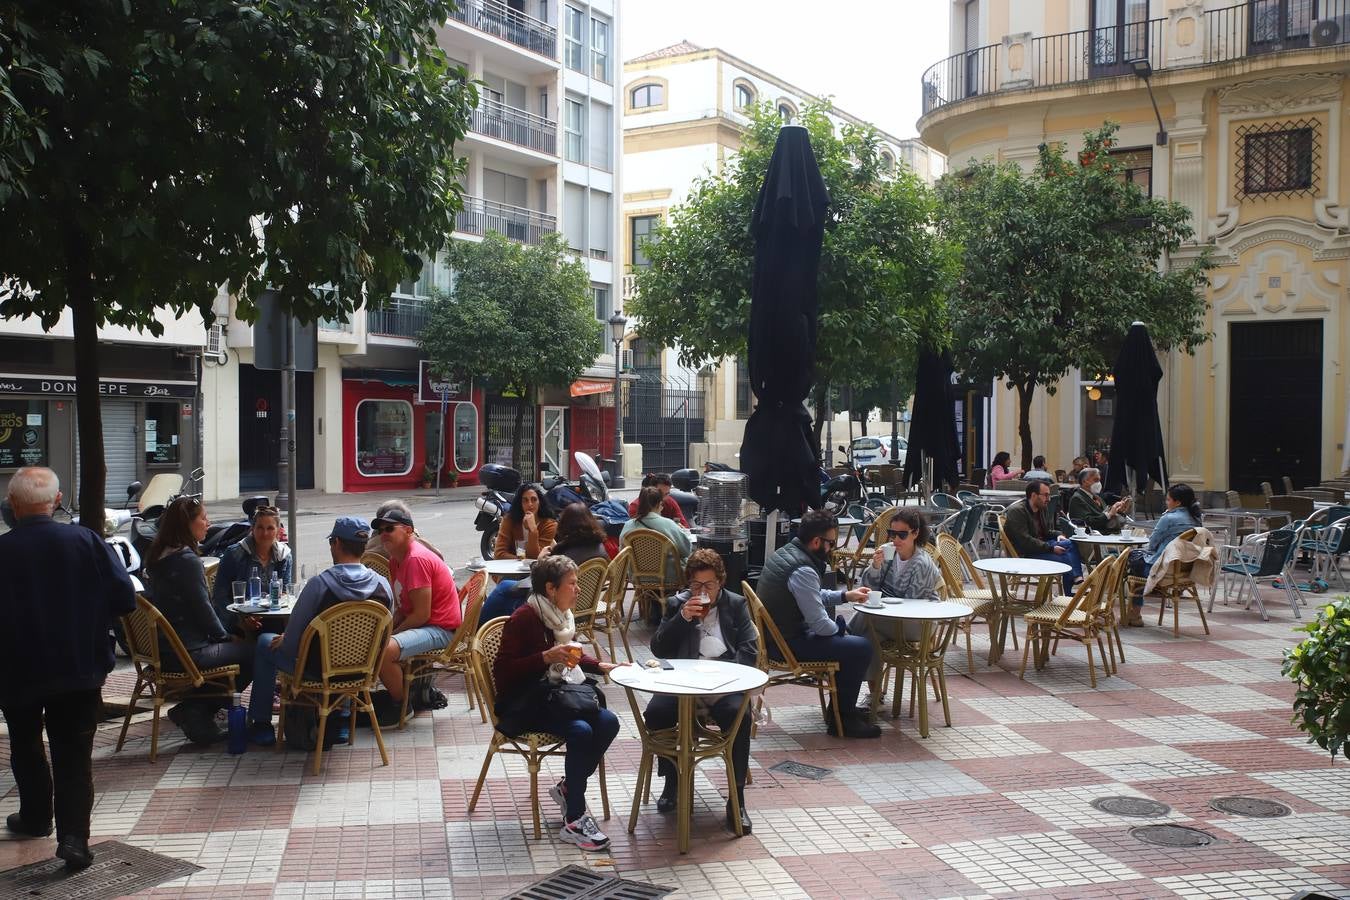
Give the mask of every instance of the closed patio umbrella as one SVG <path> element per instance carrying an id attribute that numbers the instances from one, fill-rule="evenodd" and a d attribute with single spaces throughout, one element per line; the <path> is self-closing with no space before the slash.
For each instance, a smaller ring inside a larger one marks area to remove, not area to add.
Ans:
<path id="1" fill-rule="evenodd" d="M 933 459 L 934 486 L 945 484 L 955 487 L 959 481 L 957 465 L 960 453 L 955 417 L 955 399 L 952 386 L 953 368 L 950 351 L 925 348 L 919 355 L 911 420 L 904 470 L 903 484 L 907 487 L 920 481 L 923 474 L 923 459 Z"/>
<path id="2" fill-rule="evenodd" d="M 818 469 L 811 433 L 811 419 L 804 404 L 813 383 L 817 335 L 817 276 L 828 198 L 805 127 L 785 125 L 781 130 L 752 217 L 755 252 L 748 350 L 750 386 L 759 402 L 748 420 L 740 453 L 741 467 L 748 477 L 748 495 L 766 510 L 782 510 L 796 514 L 804 505 L 820 506 Z"/>
<path id="3" fill-rule="evenodd" d="M 1144 491 L 1150 479 L 1165 489 L 1168 485 L 1164 446 L 1157 401 L 1158 386 L 1163 374 L 1146 327 L 1142 322 L 1136 322 L 1130 327 L 1114 368 L 1116 394 L 1108 470 L 1104 475 L 1104 489 L 1127 495 L 1131 489 Z"/>

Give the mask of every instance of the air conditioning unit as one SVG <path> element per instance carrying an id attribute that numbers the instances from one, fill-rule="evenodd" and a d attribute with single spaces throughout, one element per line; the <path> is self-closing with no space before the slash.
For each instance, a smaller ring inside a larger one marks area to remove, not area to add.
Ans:
<path id="1" fill-rule="evenodd" d="M 223 324 L 213 324 L 209 328 L 207 333 L 203 351 L 205 356 L 214 358 L 223 364 L 226 357 L 226 348 Z"/>
<path id="2" fill-rule="evenodd" d="M 1331 18 L 1326 18 L 1314 21 L 1311 31 L 1310 41 L 1313 46 L 1321 47 L 1338 45 L 1346 41 L 1350 33 L 1350 15 Z"/>
<path id="3" fill-rule="evenodd" d="M 622 349 L 620 363 L 622 371 L 632 371 L 634 366 L 633 353 L 632 349 Z"/>

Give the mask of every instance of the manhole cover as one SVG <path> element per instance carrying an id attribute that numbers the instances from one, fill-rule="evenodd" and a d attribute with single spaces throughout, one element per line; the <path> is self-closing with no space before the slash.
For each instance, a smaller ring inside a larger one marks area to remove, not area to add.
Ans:
<path id="1" fill-rule="evenodd" d="M 770 771 L 785 773 L 812 780 L 821 781 L 832 773 L 832 769 L 814 766 L 793 761 L 787 760 L 771 767 Z"/>
<path id="2" fill-rule="evenodd" d="M 92 846 L 95 861 L 89 868 L 74 874 L 68 874 L 63 861 L 54 858 L 0 872 L 0 897 L 59 898 L 63 900 L 99 900 L 122 897 L 201 870 L 198 866 L 115 841 L 106 841 Z"/>
<path id="3" fill-rule="evenodd" d="M 1108 813 L 1122 816 L 1146 818 L 1158 818 L 1166 816 L 1172 810 L 1169 806 L 1160 802 L 1146 798 L 1130 796 L 1108 796 L 1090 801 L 1090 805 L 1099 810 Z"/>
<path id="4" fill-rule="evenodd" d="M 509 895 L 512 900 L 656 900 L 672 893 L 673 889 L 648 883 L 624 879 L 583 866 L 569 865 Z"/>
<path id="5" fill-rule="evenodd" d="M 1138 826 L 1130 829 L 1130 834 L 1140 841 L 1160 846 L 1179 848 L 1192 848 L 1208 846 L 1217 840 L 1211 835 L 1197 829 L 1167 823 L 1166 825 L 1150 825 Z"/>
<path id="6" fill-rule="evenodd" d="M 1221 797 L 1211 800 L 1210 804 L 1212 808 L 1222 812 L 1249 817 L 1266 818 L 1276 818 L 1286 816 L 1291 813 L 1291 809 L 1282 803 L 1265 799 L 1245 797 Z"/>

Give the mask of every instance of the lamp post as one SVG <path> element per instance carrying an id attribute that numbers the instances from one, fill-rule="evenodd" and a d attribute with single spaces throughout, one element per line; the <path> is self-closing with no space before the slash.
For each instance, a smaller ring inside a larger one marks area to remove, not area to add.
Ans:
<path id="1" fill-rule="evenodd" d="M 1130 61 L 1132 72 L 1145 83 L 1153 108 L 1159 129 L 1156 136 L 1156 145 L 1160 147 L 1168 146 L 1168 135 L 1162 121 L 1158 107 L 1151 86 L 1150 80 L 1153 70 L 1150 61 L 1146 58 Z"/>
<path id="2" fill-rule="evenodd" d="M 626 486 L 623 475 L 622 428 L 622 416 L 623 412 L 620 376 L 622 343 L 628 320 L 622 313 L 616 311 L 608 320 L 611 338 L 614 344 L 614 362 L 615 366 L 614 383 L 615 414 L 614 429 L 614 458 L 613 487 L 617 489 Z"/>

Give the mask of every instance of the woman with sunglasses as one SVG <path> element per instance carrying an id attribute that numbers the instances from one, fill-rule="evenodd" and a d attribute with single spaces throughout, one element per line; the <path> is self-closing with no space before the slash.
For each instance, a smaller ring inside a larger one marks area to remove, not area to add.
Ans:
<path id="1" fill-rule="evenodd" d="M 255 636 L 260 630 L 260 624 L 255 617 L 243 618 L 227 609 L 233 601 L 232 582 L 246 581 L 251 577 L 259 577 L 265 589 L 275 574 L 283 584 L 293 583 L 293 560 L 288 546 L 278 540 L 281 522 L 279 509 L 269 506 L 259 506 L 254 512 L 251 531 L 221 557 L 213 589 L 213 605 L 222 624 L 230 631 L 246 637 Z"/>
<path id="2" fill-rule="evenodd" d="M 168 505 L 161 517 L 157 535 L 148 553 L 146 571 L 151 601 L 173 627 L 192 660 L 203 670 L 234 664 L 241 666 L 235 689 L 241 692 L 250 683 L 254 652 L 252 644 L 234 640 L 221 624 L 212 604 L 200 555 L 200 546 L 209 526 L 209 519 L 202 503 L 196 497 L 180 497 Z M 169 710 L 169 717 L 193 743 L 205 745 L 219 740 L 224 734 L 214 722 L 215 712 L 227 704 L 220 697 L 185 700 Z M 172 670 L 181 667 L 177 655 L 172 647 L 161 637 L 160 653 L 166 669 Z"/>
<path id="3" fill-rule="evenodd" d="M 887 533 L 893 553 L 884 545 L 879 545 L 873 555 L 871 565 L 863 572 L 861 580 L 864 586 L 880 591 L 883 596 L 917 599 L 939 600 L 937 588 L 941 578 L 940 571 L 932 556 L 921 549 L 929 540 L 928 528 L 918 511 L 901 507 L 891 520 Z"/>

